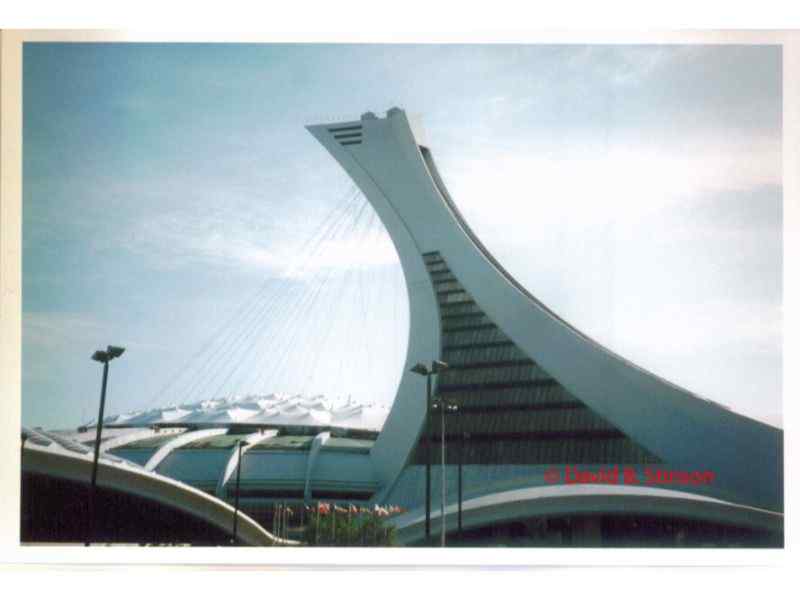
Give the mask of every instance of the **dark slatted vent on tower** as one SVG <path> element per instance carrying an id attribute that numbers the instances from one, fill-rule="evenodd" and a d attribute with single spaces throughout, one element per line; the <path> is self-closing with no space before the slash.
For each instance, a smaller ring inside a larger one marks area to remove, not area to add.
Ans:
<path id="1" fill-rule="evenodd" d="M 437 294 L 441 322 L 442 358 L 451 368 L 438 376 L 436 394 L 447 402 L 457 404 L 460 412 L 446 415 L 447 462 L 453 464 L 459 462 L 459 452 L 463 452 L 463 462 L 467 464 L 630 464 L 659 463 L 660 459 L 635 442 L 575 397 L 511 341 L 481 309 L 448 268 L 446 262 L 437 251 L 422 255 Z M 431 420 L 434 464 L 440 462 L 441 424 L 438 413 Z M 420 465 L 425 462 L 425 436 L 421 436 L 412 461 Z M 462 432 L 470 435 L 462 450 L 458 442 Z"/>
<path id="2" fill-rule="evenodd" d="M 330 128 L 327 130 L 333 134 L 335 139 L 343 146 L 358 145 L 362 143 L 362 125 L 352 125 L 350 126 L 345 126 Z"/>

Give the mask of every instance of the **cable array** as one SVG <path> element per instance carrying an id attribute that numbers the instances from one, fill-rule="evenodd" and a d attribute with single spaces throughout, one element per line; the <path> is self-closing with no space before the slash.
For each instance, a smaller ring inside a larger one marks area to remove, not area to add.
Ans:
<path id="1" fill-rule="evenodd" d="M 372 207 L 353 186 L 296 247 L 286 265 L 277 273 L 270 273 L 260 285 L 214 328 L 206 341 L 198 347 L 149 400 L 146 407 L 195 406 L 204 400 L 245 397 L 279 393 L 322 394 L 339 404 L 353 398 L 361 403 L 391 404 L 406 350 L 397 346 L 407 340 L 407 307 L 402 272 L 386 232 Z"/>

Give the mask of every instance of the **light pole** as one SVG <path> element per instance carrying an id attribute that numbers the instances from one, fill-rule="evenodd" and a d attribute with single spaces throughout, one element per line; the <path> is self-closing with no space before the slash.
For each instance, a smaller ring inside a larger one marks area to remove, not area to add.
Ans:
<path id="1" fill-rule="evenodd" d="M 425 533 L 425 544 L 429 546 L 431 542 L 430 533 L 431 493 L 431 442 L 430 417 L 432 398 L 432 375 L 447 370 L 448 364 L 441 361 L 433 360 L 430 368 L 423 363 L 417 363 L 410 371 L 426 377 L 427 390 L 426 397 L 425 427 L 426 449 L 426 492 L 425 506 L 426 510 Z"/>
<path id="2" fill-rule="evenodd" d="M 125 348 L 116 346 L 109 345 L 105 351 L 98 350 L 91 356 L 92 360 L 99 362 L 103 364 L 103 370 L 101 396 L 98 419 L 96 426 L 96 435 L 90 486 L 89 505 L 89 510 L 90 520 L 88 528 L 86 546 L 90 544 L 95 523 L 96 484 L 99 459 L 99 453 L 102 433 L 109 364 L 114 359 L 119 357 L 125 352 Z"/>
<path id="3" fill-rule="evenodd" d="M 235 490 L 235 506 L 233 522 L 233 532 L 231 544 L 235 545 L 236 541 L 238 526 L 239 498 L 240 496 L 240 476 L 242 461 L 242 449 L 250 444 L 244 440 L 239 440 L 238 445 L 238 455 Z"/>
<path id="4" fill-rule="evenodd" d="M 458 411 L 458 406 L 454 404 L 448 404 L 440 397 L 437 402 L 433 405 L 433 410 L 440 410 L 441 420 L 441 429 L 440 433 L 441 441 L 441 510 L 440 514 L 441 528 L 441 547 L 445 547 L 446 543 L 446 523 L 445 518 L 446 496 L 446 451 L 445 438 L 446 434 L 445 423 L 445 416 L 446 412 L 454 412 Z"/>
<path id="5" fill-rule="evenodd" d="M 469 433 L 463 432 L 463 422 L 462 424 L 459 442 L 459 453 L 458 476 L 458 529 L 459 541 L 463 542 L 463 537 L 462 508 L 463 504 L 463 464 L 465 441 L 469 440 Z M 461 416 L 463 417 L 463 412 Z"/>

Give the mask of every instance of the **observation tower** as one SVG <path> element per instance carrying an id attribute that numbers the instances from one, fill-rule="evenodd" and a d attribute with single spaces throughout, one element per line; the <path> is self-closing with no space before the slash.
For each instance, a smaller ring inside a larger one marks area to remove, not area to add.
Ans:
<path id="1" fill-rule="evenodd" d="M 425 543 L 427 523 L 436 537 L 444 527 L 454 543 L 465 545 L 613 546 L 626 545 L 783 546 L 783 432 L 700 397 L 626 360 L 574 328 L 525 289 L 491 254 L 468 225 L 447 190 L 421 129 L 398 107 L 380 118 L 369 111 L 354 121 L 312 125 L 307 128 L 352 179 L 379 216 L 397 252 L 407 287 L 409 314 L 408 346 L 403 373 L 389 414 L 354 404 L 334 409 L 322 398 L 266 396 L 235 401 L 214 400 L 105 419 L 107 435 L 99 445 L 109 476 L 97 485 L 177 510 L 188 502 L 194 509 L 184 516 L 189 531 L 198 519 L 213 526 L 208 539 L 215 539 L 234 499 L 241 500 L 247 543 L 273 544 L 268 532 L 277 502 L 304 508 L 318 501 L 357 505 L 390 504 L 406 510 L 393 518 L 401 544 Z M 91 431 L 35 434 L 23 449 L 23 471 L 32 483 L 47 487 L 51 477 L 86 484 Z M 426 381 L 415 366 L 444 362 L 448 367 Z M 428 382 L 438 405 L 455 407 L 451 412 L 428 413 Z"/>
<path id="2" fill-rule="evenodd" d="M 383 119 L 368 111 L 357 121 L 314 125 L 307 128 L 346 171 L 378 213 L 397 250 L 408 287 L 410 328 L 406 367 L 391 411 L 370 454 L 383 499 L 407 505 L 420 504 L 421 470 L 430 440 L 434 466 L 441 462 L 441 422 L 445 423 L 446 465 L 467 465 L 466 490 L 474 528 L 542 511 L 587 513 L 640 511 L 705 519 L 716 510 L 737 515 L 735 522 L 777 526 L 783 509 L 782 431 L 733 412 L 677 386 L 619 356 L 571 326 L 517 282 L 490 253 L 467 224 L 447 190 L 421 129 L 399 108 L 391 108 Z M 430 430 L 426 431 L 426 380 L 410 371 L 414 364 L 442 360 L 450 367 L 439 375 L 434 392 L 439 401 L 459 407 L 457 411 L 429 420 Z M 627 467 L 638 476 L 632 485 L 573 485 L 564 481 L 569 466 L 594 473 Z M 674 472 L 699 472 L 707 473 L 707 481 L 696 487 L 668 481 Z M 409 539 L 420 536 L 420 513 L 403 516 Z M 453 508 L 455 473 L 450 471 L 446 514 Z M 664 479 L 648 487 L 648 473 L 664 473 Z"/>

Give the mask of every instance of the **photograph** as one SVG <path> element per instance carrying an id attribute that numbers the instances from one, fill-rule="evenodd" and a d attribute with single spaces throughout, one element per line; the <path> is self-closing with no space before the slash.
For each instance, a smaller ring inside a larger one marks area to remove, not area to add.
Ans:
<path id="1" fill-rule="evenodd" d="M 19 542 L 21 546 L 280 547 L 299 556 L 309 547 L 354 548 L 518 549 L 784 549 L 783 275 L 784 263 L 784 46 L 780 43 L 652 42 L 377 43 L 25 40 L 21 49 L 21 385 Z"/>

